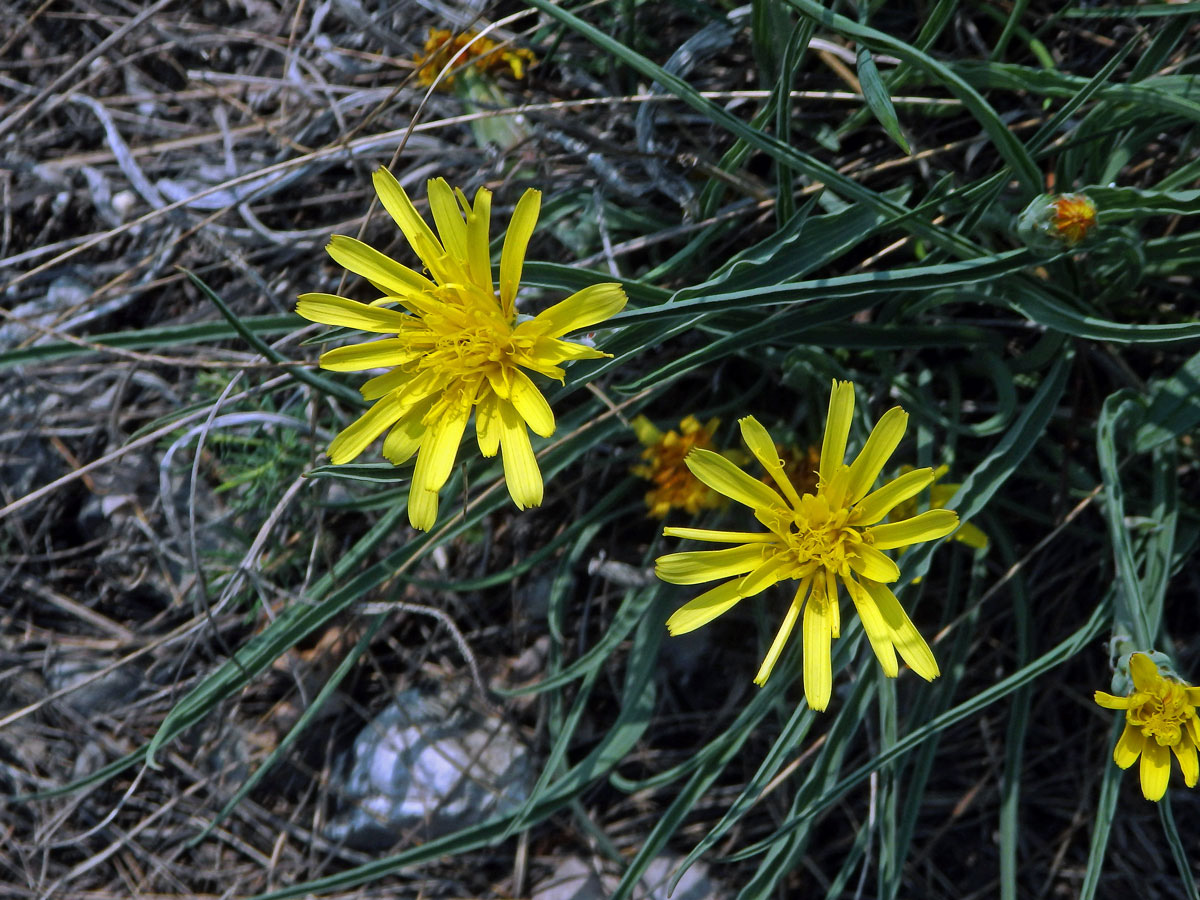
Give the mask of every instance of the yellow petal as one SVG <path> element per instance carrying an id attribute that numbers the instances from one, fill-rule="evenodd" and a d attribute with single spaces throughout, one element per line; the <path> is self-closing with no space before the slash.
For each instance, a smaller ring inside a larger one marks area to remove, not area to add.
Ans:
<path id="1" fill-rule="evenodd" d="M 753 596 L 757 594 L 781 580 L 792 567 L 792 563 L 784 557 L 775 557 L 764 561 L 736 583 L 739 594 L 743 598 Z"/>
<path id="2" fill-rule="evenodd" d="M 939 483 L 930 488 L 930 504 L 931 508 L 941 508 L 946 506 L 961 486 L 959 483 L 949 483 L 943 484 Z M 938 468 L 938 471 L 942 471 L 948 468 L 944 465 Z M 939 477 L 935 471 L 935 481 Z"/>
<path id="3" fill-rule="evenodd" d="M 832 689 L 831 630 L 825 602 L 815 602 L 811 596 L 805 607 L 803 622 L 804 690 L 808 706 L 815 711 L 823 711 L 828 705 Z"/>
<path id="4" fill-rule="evenodd" d="M 1197 750 L 1190 737 L 1184 733 L 1179 741 L 1172 748 L 1178 761 L 1185 780 L 1185 784 L 1189 787 L 1195 787 L 1200 776 L 1200 765 L 1198 765 Z"/>
<path id="5" fill-rule="evenodd" d="M 954 530 L 958 524 L 957 514 L 952 511 L 941 509 L 932 509 L 901 522 L 881 524 L 871 527 L 868 532 L 871 536 L 873 547 L 882 550 L 905 546 L 932 540 L 945 536 Z"/>
<path id="6" fill-rule="evenodd" d="M 839 382 L 835 380 L 832 387 L 820 458 L 819 475 L 822 481 L 828 481 L 843 462 L 854 410 L 854 388 L 851 382 Z"/>
<path id="7" fill-rule="evenodd" d="M 518 413 L 525 421 L 533 432 L 543 437 L 551 437 L 555 431 L 555 419 L 551 408 L 545 398 L 529 377 L 518 369 L 512 369 L 512 381 L 509 392 L 509 398 Z"/>
<path id="8" fill-rule="evenodd" d="M 400 368 L 368 380 L 360 389 L 365 401 L 391 395 L 398 397 L 402 403 L 401 413 L 406 412 L 428 397 L 442 392 L 446 387 L 441 373 L 433 370 L 427 370 L 412 376 Z"/>
<path id="9" fill-rule="evenodd" d="M 655 573 L 661 580 L 675 584 L 695 584 L 745 574 L 759 566 L 763 562 L 764 544 L 757 543 L 743 545 L 715 551 L 691 551 L 664 555 L 656 560 Z"/>
<path id="10" fill-rule="evenodd" d="M 515 312 L 515 301 L 520 282 L 523 265 L 529 242 L 536 224 L 540 208 L 541 192 L 528 188 L 518 201 L 504 239 L 501 256 L 500 271 L 500 297 L 503 314 L 510 319 Z"/>
<path id="11" fill-rule="evenodd" d="M 1118 697 L 1099 690 L 1094 692 L 1094 701 L 1103 708 L 1121 710 L 1129 708 L 1130 702 L 1128 697 Z"/>
<path id="12" fill-rule="evenodd" d="M 437 493 L 443 486 L 451 473 L 470 411 L 471 406 L 464 404 L 451 407 L 429 424 L 412 477 L 412 490 Z"/>
<path id="13" fill-rule="evenodd" d="M 933 481 L 933 473 L 930 468 L 911 470 L 899 476 L 865 497 L 854 506 L 854 525 L 859 526 L 871 525 L 882 520 L 885 516 L 899 505 L 917 494 Z"/>
<path id="14" fill-rule="evenodd" d="M 754 509 L 772 508 L 777 509 L 786 508 L 782 498 L 771 488 L 744 472 L 726 458 L 710 450 L 693 449 L 684 460 L 690 471 L 702 482 L 723 495 Z"/>
<path id="15" fill-rule="evenodd" d="M 772 643 L 754 679 L 754 684 L 764 685 L 768 679 L 790 635 L 799 616 L 804 600 L 801 591 L 807 594 L 807 588 L 810 582 L 806 580 L 792 601 Z"/>
<path id="16" fill-rule="evenodd" d="M 476 193 L 473 207 L 468 207 L 463 196 L 459 193 L 459 198 L 464 210 L 467 222 L 467 248 L 470 274 L 473 282 L 479 286 L 490 296 L 494 296 L 489 241 L 491 191 L 481 186 Z"/>
<path id="17" fill-rule="evenodd" d="M 845 583 L 857 611 L 864 630 L 885 675 L 894 678 L 898 676 L 898 664 L 891 636 L 891 631 L 874 601 L 861 585 L 851 579 L 847 579 Z"/>
<path id="18" fill-rule="evenodd" d="M 840 604 L 835 586 L 835 590 L 826 594 L 831 599 L 827 607 L 830 619 L 831 633 L 832 637 L 836 639 L 840 637 Z"/>
<path id="19" fill-rule="evenodd" d="M 385 458 L 395 465 L 400 465 L 408 461 L 419 449 L 428 427 L 421 421 L 431 405 L 430 401 L 426 401 L 404 415 L 392 428 L 384 440 L 382 451 Z"/>
<path id="20" fill-rule="evenodd" d="M 736 579 L 708 590 L 683 606 L 668 618 L 666 625 L 671 635 L 678 635 L 690 632 L 702 626 L 725 612 L 737 603 L 741 598 L 737 591 L 738 580 Z"/>
<path id="21" fill-rule="evenodd" d="M 797 508 L 800 503 L 799 495 L 786 474 L 774 442 L 765 428 L 752 416 L 746 416 L 738 421 L 743 439 L 753 454 L 792 505 Z"/>
<path id="22" fill-rule="evenodd" d="M 511 497 L 519 509 L 540 506 L 543 499 L 544 486 L 536 458 L 531 446 L 525 422 L 509 402 L 498 399 L 497 403 L 500 413 L 500 439 L 503 467 L 507 486 Z"/>
<path id="23" fill-rule="evenodd" d="M 415 529 L 428 532 L 436 522 L 438 512 L 439 500 L 438 493 L 417 488 L 411 484 L 408 500 L 408 515 L 411 526 Z"/>
<path id="24" fill-rule="evenodd" d="M 986 533 L 972 523 L 967 522 L 960 525 L 959 529 L 953 534 L 953 540 L 963 543 L 977 550 L 985 550 L 989 545 L 989 539 Z"/>
<path id="25" fill-rule="evenodd" d="M 643 446 L 648 447 L 657 443 L 663 438 L 663 432 L 655 426 L 643 415 L 639 414 L 630 423 L 637 439 Z"/>
<path id="26" fill-rule="evenodd" d="M 1131 723 L 1127 722 L 1121 735 L 1114 749 L 1114 761 L 1119 768 L 1128 769 L 1137 759 L 1143 750 L 1146 740 L 1140 729 Z"/>
<path id="27" fill-rule="evenodd" d="M 419 295 L 432 292 L 436 286 L 425 277 L 360 241 L 344 235 L 333 235 L 326 250 L 333 259 L 346 269 L 364 278 L 385 294 L 403 296 L 414 293 Z"/>
<path id="28" fill-rule="evenodd" d="M 874 601 L 885 623 L 891 632 L 893 642 L 900 655 L 915 672 L 928 682 L 937 677 L 941 673 L 935 658 L 927 643 L 915 627 L 890 589 L 884 585 L 871 581 L 863 581 L 862 585 Z"/>
<path id="29" fill-rule="evenodd" d="M 1156 664 L 1147 655 L 1140 653 L 1132 653 L 1129 663 L 1129 671 L 1136 689 L 1140 691 L 1151 690 L 1163 681 Z"/>
<path id="30" fill-rule="evenodd" d="M 485 391 L 480 398 L 475 410 L 475 422 L 478 444 L 482 455 L 489 458 L 495 456 L 499 448 L 500 436 L 502 428 L 501 424 L 498 397 L 491 391 Z"/>
<path id="31" fill-rule="evenodd" d="M 851 465 L 847 495 L 849 503 L 856 503 L 868 493 L 888 460 L 903 437 L 907 426 L 908 414 L 899 407 L 893 407 L 884 414 L 872 430 L 865 445 Z"/>
<path id="32" fill-rule="evenodd" d="M 427 185 L 429 205 L 443 246 L 449 255 L 462 262 L 468 261 L 467 227 L 461 213 L 454 193 L 445 179 L 440 177 L 429 180 Z"/>
<path id="33" fill-rule="evenodd" d="M 1164 796 L 1168 785 L 1170 770 L 1170 752 L 1167 747 L 1161 746 L 1153 739 L 1146 739 L 1141 756 L 1140 775 L 1141 788 L 1145 799 L 1157 802 Z"/>
<path id="34" fill-rule="evenodd" d="M 898 580 L 900 573 L 898 567 L 894 561 L 869 544 L 860 544 L 854 548 L 853 554 L 847 556 L 847 561 L 851 569 L 862 577 L 877 582 L 888 583 Z"/>
<path id="35" fill-rule="evenodd" d="M 720 543 L 749 543 L 753 542 L 772 543 L 778 539 L 770 532 L 733 532 L 683 527 L 665 527 L 663 536 Z"/>
<path id="36" fill-rule="evenodd" d="M 387 394 L 404 387 L 414 380 L 414 374 L 398 368 L 386 373 L 368 379 L 360 388 L 363 399 L 369 401 L 379 399 Z"/>
<path id="37" fill-rule="evenodd" d="M 544 367 L 554 365 L 566 361 L 589 359 L 611 358 L 613 355 L 582 344 L 551 338 L 543 338 L 538 341 L 536 352 L 537 361 Z M 561 369 L 556 374 L 543 369 L 538 369 L 549 377 L 562 381 Z"/>
<path id="38" fill-rule="evenodd" d="M 373 183 L 380 201 L 402 232 L 425 266 L 438 278 L 437 260 L 444 255 L 444 249 L 432 231 L 418 213 L 403 188 L 385 167 L 381 167 L 373 173 Z"/>
<path id="39" fill-rule="evenodd" d="M 627 303 L 626 295 L 620 285 L 612 283 L 601 283 L 585 288 L 541 312 L 532 320 L 522 325 L 548 338 L 554 338 L 589 327 L 605 320 L 621 310 Z"/>
<path id="40" fill-rule="evenodd" d="M 413 350 L 407 341 L 399 338 L 391 338 L 372 342 L 339 347 L 325 352 L 319 357 L 319 364 L 322 368 L 333 371 L 359 371 L 372 368 L 397 366 L 423 355 L 423 351 Z"/>
<path id="41" fill-rule="evenodd" d="M 327 451 L 332 463 L 338 465 L 349 462 L 361 454 L 372 441 L 399 419 L 406 409 L 403 397 L 399 395 L 389 395 L 380 400 L 355 421 L 335 437 Z"/>
<path id="42" fill-rule="evenodd" d="M 296 311 L 303 318 L 326 325 L 341 326 L 374 333 L 398 333 L 411 325 L 412 317 L 405 312 L 373 306 L 337 296 L 323 293 L 308 293 L 299 296 Z"/>

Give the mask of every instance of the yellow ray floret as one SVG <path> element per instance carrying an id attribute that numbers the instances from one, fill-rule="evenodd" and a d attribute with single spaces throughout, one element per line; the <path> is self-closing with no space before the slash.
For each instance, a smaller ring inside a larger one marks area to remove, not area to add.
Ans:
<path id="1" fill-rule="evenodd" d="M 738 421 L 744 442 L 767 472 L 771 484 L 753 478 L 728 459 L 705 449 L 694 449 L 684 460 L 692 473 L 709 488 L 750 509 L 765 532 L 730 532 L 667 527 L 666 536 L 736 545 L 720 550 L 673 553 L 657 559 L 656 574 L 666 582 L 688 585 L 729 578 L 680 608 L 666 622 L 671 635 L 682 634 L 702 626 L 744 600 L 781 581 L 798 581 L 796 592 L 754 681 L 765 684 L 797 622 L 801 622 L 806 700 L 814 710 L 825 709 L 832 691 L 831 641 L 840 635 L 839 583 L 845 588 L 862 621 L 866 635 L 886 675 L 898 675 L 897 653 L 920 676 L 930 681 L 940 673 L 931 650 L 886 584 L 899 579 L 899 568 L 883 551 L 942 538 L 959 526 L 955 512 L 939 508 L 896 522 L 879 524 L 893 510 L 933 482 L 932 469 L 912 470 L 872 492 L 873 486 L 904 434 L 908 415 L 897 407 L 884 414 L 853 461 L 846 465 L 845 458 L 854 405 L 854 388 L 849 382 L 834 382 L 814 489 L 798 491 L 769 433 L 750 415 Z"/>
<path id="2" fill-rule="evenodd" d="M 1200 766 L 1197 749 L 1200 744 L 1200 717 L 1196 714 L 1200 701 L 1200 687 L 1193 687 L 1162 675 L 1152 659 L 1144 653 L 1133 653 L 1128 663 L 1134 689 L 1127 697 L 1118 697 L 1099 690 L 1094 693 L 1096 704 L 1109 709 L 1126 710 L 1126 724 L 1114 751 L 1114 760 L 1121 769 L 1128 769 L 1141 756 L 1140 783 L 1144 798 L 1158 802 L 1166 793 L 1170 772 L 1170 756 L 1174 753 L 1188 787 L 1195 787 L 1200 776 Z"/>
<path id="3" fill-rule="evenodd" d="M 499 290 L 495 286 L 489 252 L 490 191 L 480 187 L 473 202 L 439 178 L 429 181 L 428 198 L 436 232 L 424 221 L 397 180 L 383 167 L 373 175 L 377 195 L 431 277 L 406 267 L 353 238 L 335 235 L 327 250 L 338 263 L 368 281 L 385 296 L 369 304 L 330 294 L 311 293 L 300 296 L 296 312 L 311 321 L 394 337 L 332 349 L 321 355 L 320 366 L 335 371 L 389 370 L 370 379 L 360 388 L 364 399 L 375 403 L 336 437 L 327 450 L 334 465 L 350 462 L 386 431 L 382 454 L 397 466 L 417 455 L 407 507 L 412 526 L 426 531 L 437 521 L 438 493 L 450 476 L 462 437 L 474 412 L 479 449 L 484 457 L 501 453 L 507 487 L 518 508 L 541 505 L 544 487 L 528 432 L 548 438 L 556 429 L 553 411 L 529 373 L 563 382 L 563 362 L 609 356 L 584 344 L 563 340 L 564 335 L 596 325 L 622 309 L 627 298 L 618 284 L 597 284 L 586 288 L 532 317 L 517 315 L 517 295 L 525 254 L 539 214 L 540 192 L 528 189 L 518 202 L 501 252 Z"/>

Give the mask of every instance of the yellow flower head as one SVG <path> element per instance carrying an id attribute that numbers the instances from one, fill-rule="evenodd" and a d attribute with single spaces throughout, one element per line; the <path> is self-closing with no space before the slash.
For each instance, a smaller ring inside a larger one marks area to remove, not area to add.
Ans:
<path id="1" fill-rule="evenodd" d="M 955 512 L 933 509 L 902 522 L 881 524 L 892 509 L 930 484 L 934 473 L 928 468 L 912 471 L 875 490 L 870 490 L 906 430 L 907 414 L 897 406 L 883 415 L 852 464 L 844 462 L 854 405 L 854 388 L 850 382 L 834 382 L 821 452 L 816 491 L 801 495 L 787 478 L 772 439 L 764 427 L 750 415 L 739 421 L 744 441 L 775 482 L 778 491 L 750 476 L 723 456 L 697 448 L 685 459 L 690 471 L 716 491 L 750 508 L 766 532 L 734 532 L 668 527 L 664 535 L 736 545 L 723 550 L 673 553 L 656 560 L 656 575 L 671 584 L 695 584 L 734 576 L 681 607 L 666 622 L 672 635 L 690 632 L 779 581 L 791 579 L 799 582 L 794 598 L 754 681 L 764 685 L 803 610 L 804 688 L 809 707 L 820 711 L 827 707 L 832 687 L 831 639 L 840 636 L 839 582 L 844 585 L 861 618 L 865 632 L 886 675 L 898 675 L 896 652 L 921 676 L 930 681 L 940 673 L 933 654 L 887 585 L 901 574 L 894 561 L 880 551 L 945 537 L 958 525 Z"/>
<path id="2" fill-rule="evenodd" d="M 531 318 L 517 315 L 516 299 L 525 253 L 538 216 L 541 192 L 530 189 L 519 199 L 503 244 L 497 292 L 489 253 L 490 191 L 480 187 L 473 203 L 439 177 L 428 182 L 428 196 L 437 234 L 423 221 L 400 184 L 382 167 L 372 177 L 379 199 L 401 230 L 431 277 L 406 267 L 352 237 L 334 235 L 326 249 L 336 262 L 373 284 L 384 296 L 368 304 L 324 293 L 301 294 L 296 311 L 309 321 L 396 336 L 323 352 L 319 365 L 334 372 L 390 368 L 365 382 L 360 393 L 375 404 L 334 439 L 327 451 L 334 465 L 352 461 L 386 430 L 382 454 L 397 466 L 417 454 L 408 501 L 409 519 L 414 528 L 429 530 L 437 518 L 438 492 L 448 479 L 472 409 L 480 452 L 487 458 L 501 451 L 507 487 L 518 508 L 541 505 L 544 488 L 527 430 L 547 438 L 555 432 L 554 413 L 526 370 L 563 382 L 565 361 L 609 356 L 583 344 L 561 340 L 562 336 L 605 320 L 623 308 L 627 298 L 618 284 L 597 284 L 584 289 Z"/>
<path id="3" fill-rule="evenodd" d="M 680 508 L 693 515 L 704 509 L 714 509 L 724 505 L 726 499 L 693 476 L 684 463 L 684 459 L 693 448 L 713 449 L 713 437 L 720 420 L 713 418 L 703 425 L 691 414 L 681 420 L 679 432 L 672 429 L 664 434 L 644 416 L 639 415 L 631 422 L 639 441 L 645 448 L 641 454 L 645 464 L 632 467 L 631 472 L 654 483 L 654 487 L 644 495 L 650 517 L 663 518 L 672 508 Z"/>
<path id="4" fill-rule="evenodd" d="M 1017 218 L 1017 230 L 1019 237 L 1033 250 L 1046 253 L 1058 253 L 1064 248 L 1072 249 L 1081 244 L 1098 224 L 1098 210 L 1094 202 L 1088 195 L 1082 193 L 1056 194 L 1040 194 L 1030 202 Z"/>
<path id="5" fill-rule="evenodd" d="M 431 29 L 424 46 L 424 52 L 414 55 L 414 63 L 417 68 L 419 84 L 427 87 L 434 84 L 442 70 L 451 65 L 456 68 L 471 64 L 479 74 L 488 74 L 506 70 L 517 80 L 523 77 L 526 66 L 536 64 L 537 60 L 534 54 L 527 49 L 510 47 L 502 50 L 499 44 L 485 37 L 479 37 L 476 31 L 467 31 L 456 35 L 446 29 Z M 455 78 L 453 74 L 448 73 L 438 85 L 448 89 L 453 86 Z"/>
<path id="6" fill-rule="evenodd" d="M 1069 247 L 1080 243 L 1097 223 L 1097 210 L 1091 199 L 1086 194 L 1059 194 L 1053 202 L 1054 215 L 1052 221 L 1055 229 Z"/>
<path id="7" fill-rule="evenodd" d="M 1169 779 L 1171 750 L 1176 755 L 1187 787 L 1194 787 L 1200 775 L 1197 748 L 1200 744 L 1200 721 L 1196 709 L 1200 704 L 1200 687 L 1193 687 L 1163 676 L 1148 655 L 1134 652 L 1130 657 L 1129 668 L 1133 683 L 1132 693 L 1122 698 L 1097 690 L 1094 695 L 1095 702 L 1106 709 L 1126 709 L 1126 725 L 1114 751 L 1114 760 L 1120 768 L 1127 769 L 1141 756 L 1140 785 L 1146 800 L 1157 801 L 1164 797 Z"/>

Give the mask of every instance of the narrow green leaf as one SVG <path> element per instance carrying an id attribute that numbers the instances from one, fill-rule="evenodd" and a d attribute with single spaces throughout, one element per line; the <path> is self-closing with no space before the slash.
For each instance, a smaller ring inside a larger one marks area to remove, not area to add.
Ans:
<path id="1" fill-rule="evenodd" d="M 83 347 L 72 342 L 56 341 L 0 352 L 0 368 L 25 364 L 51 362 L 103 352 L 104 347 L 122 350 L 157 350 L 168 346 L 200 344 L 239 337 L 240 333 L 231 325 L 225 322 L 205 322 L 80 336 L 90 347 Z M 246 329 L 259 336 L 282 335 L 304 326 L 304 320 L 294 314 L 242 317 L 241 322 Z"/>
<path id="2" fill-rule="evenodd" d="M 868 107 L 885 131 L 897 144 L 905 154 L 911 154 L 911 148 L 901 130 L 897 116 L 886 87 L 881 78 L 870 51 L 864 47 L 859 49 L 857 56 L 857 75 Z"/>
<path id="3" fill-rule="evenodd" d="M 873 50 L 891 53 L 933 77 L 954 94 L 975 117 L 1000 154 L 1012 169 L 1027 194 L 1031 196 L 1041 192 L 1042 174 L 1024 147 L 996 112 L 978 92 L 949 67 L 927 54 L 892 36 L 839 15 L 824 7 L 816 0 L 785 0 L 792 6 L 829 28 Z"/>
<path id="4" fill-rule="evenodd" d="M 1079 894 L 1079 900 L 1094 900 L 1107 852 L 1107 847 L 1118 799 L 1121 779 L 1124 772 L 1112 762 L 1112 753 L 1125 724 L 1120 717 L 1115 717 L 1110 732 L 1108 751 L 1105 757 L 1105 767 L 1101 782 L 1100 794 L 1092 817 L 1093 826 L 1087 863 Z"/>
<path id="5" fill-rule="evenodd" d="M 939 289 L 961 284 L 976 284 L 1018 271 L 1029 265 L 1032 259 L 1028 251 L 1019 248 L 996 255 L 957 262 L 815 279 L 675 301 L 654 308 L 623 311 L 605 322 L 610 328 L 680 317 L 693 318 L 699 314 L 731 311 L 816 300 L 884 294 L 898 291 Z"/>
<path id="6" fill-rule="evenodd" d="M 1015 311 L 1041 325 L 1084 339 L 1125 343 L 1177 344 L 1194 342 L 1200 338 L 1200 323 L 1188 323 L 1153 325 L 1133 325 L 1114 322 L 1083 314 L 1053 297 L 1046 287 L 1035 287 L 1025 282 L 1015 279 L 1006 285 L 1005 301 Z"/>
<path id="7" fill-rule="evenodd" d="M 264 341 L 238 317 L 219 295 L 214 292 L 205 282 L 192 272 L 181 268 L 184 273 L 214 304 L 242 339 L 264 358 L 276 363 L 292 363 Z M 297 380 L 325 394 L 336 397 L 356 408 L 360 408 L 366 405 L 359 393 L 343 384 L 313 373 L 304 368 L 289 366 L 287 373 Z"/>
<path id="8" fill-rule="evenodd" d="M 1092 642 L 1108 622 L 1110 611 L 1107 603 L 1100 603 L 1087 621 L 1070 636 L 1034 661 L 971 698 L 902 737 L 896 744 L 844 778 L 799 812 L 781 824 L 770 837 L 741 849 L 727 858 L 732 862 L 761 854 L 776 842 L 784 840 L 791 832 L 807 823 L 842 797 L 852 788 L 867 780 L 871 774 L 909 751 L 931 736 L 977 713 L 1074 657 Z"/>
<path id="9" fill-rule="evenodd" d="M 1187 896 L 1189 900 L 1200 900 L 1200 895 L 1192 869 L 1193 863 L 1179 833 L 1172 810 L 1169 792 L 1157 805 L 1165 835 Z"/>

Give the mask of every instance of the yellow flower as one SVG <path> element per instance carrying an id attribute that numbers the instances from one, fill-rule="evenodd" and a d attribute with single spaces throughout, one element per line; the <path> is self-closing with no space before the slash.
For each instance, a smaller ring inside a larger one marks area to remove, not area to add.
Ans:
<path id="1" fill-rule="evenodd" d="M 1034 198 L 1019 215 L 1017 221 L 1018 236 L 1032 249 L 1044 253 L 1056 253 L 1065 248 L 1073 248 L 1081 244 L 1098 224 L 1098 210 L 1094 202 L 1088 195 L 1081 193 L 1057 194 L 1042 194 Z"/>
<path id="2" fill-rule="evenodd" d="M 930 681 L 940 673 L 933 654 L 887 585 L 901 574 L 894 561 L 880 551 L 945 537 L 958 525 L 955 512 L 933 509 L 902 522 L 881 524 L 890 510 L 932 483 L 932 469 L 914 470 L 871 492 L 871 488 L 906 430 L 907 414 L 897 406 L 883 415 L 852 464 L 843 463 L 854 407 L 854 388 L 850 382 L 833 382 L 815 493 L 799 494 L 786 476 L 770 434 L 750 415 L 739 421 L 744 442 L 769 473 L 782 495 L 716 453 L 697 448 L 685 460 L 692 473 L 718 492 L 752 509 L 766 532 L 734 532 L 668 527 L 664 535 L 737 545 L 727 549 L 669 554 L 656 560 L 656 575 L 673 584 L 694 584 L 735 576 L 681 607 L 666 622 L 671 635 L 692 632 L 733 607 L 739 601 L 786 579 L 800 581 L 793 600 L 754 681 L 764 685 L 803 609 L 804 690 L 811 709 L 824 710 L 832 690 L 831 639 L 840 636 L 838 582 L 844 585 L 861 618 L 865 632 L 886 675 L 898 675 L 896 652 L 921 676 Z"/>
<path id="3" fill-rule="evenodd" d="M 944 464 L 933 471 L 933 483 L 930 488 L 930 509 L 943 509 L 960 487 L 959 483 L 938 484 L 940 480 L 948 471 L 949 467 Z M 980 529 L 970 522 L 961 524 L 952 536 L 953 540 L 966 544 L 974 549 L 986 549 L 989 545 L 989 537 Z M 896 506 L 888 516 L 889 522 L 899 521 L 917 515 L 917 499 L 913 497 Z M 900 466 L 900 474 L 905 474 L 913 470 L 912 466 L 905 464 Z"/>
<path id="4" fill-rule="evenodd" d="M 1069 247 L 1080 243 L 1097 223 L 1097 210 L 1090 198 L 1084 194 L 1058 194 L 1052 204 L 1054 211 L 1052 222 L 1057 232 Z"/>
<path id="5" fill-rule="evenodd" d="M 487 458 L 502 450 L 504 474 L 512 500 L 521 509 L 541 504 L 544 486 L 526 429 L 546 438 L 555 432 L 555 418 L 546 400 L 524 369 L 563 382 L 561 362 L 610 356 L 582 344 L 561 340 L 561 336 L 593 325 L 617 313 L 627 301 L 618 284 L 597 284 L 584 289 L 531 318 L 517 315 L 516 299 L 525 253 L 538 216 L 541 192 L 530 189 L 519 199 L 503 244 L 497 293 L 489 253 L 490 191 L 480 187 L 472 204 L 441 177 L 428 182 L 428 196 L 437 234 L 422 219 L 401 186 L 384 167 L 372 177 L 379 198 L 424 265 L 432 280 L 351 237 L 334 235 L 326 249 L 336 262 L 367 280 L 385 295 L 369 304 L 323 293 L 301 294 L 296 312 L 312 321 L 396 337 L 331 349 L 320 356 L 321 367 L 336 371 L 358 371 L 387 367 L 391 370 L 368 379 L 360 389 L 365 400 L 378 402 L 334 439 L 327 451 L 334 465 L 352 461 L 386 430 L 382 454 L 397 466 L 417 454 L 408 501 L 409 519 L 414 528 L 429 530 L 437 518 L 438 492 L 448 479 L 472 409 L 480 452 Z"/>
<path id="6" fill-rule="evenodd" d="M 1095 702 L 1106 709 L 1126 709 L 1126 725 L 1114 751 L 1114 760 L 1121 769 L 1128 769 L 1141 755 L 1140 782 L 1145 799 L 1159 801 L 1165 795 L 1170 773 L 1170 752 L 1174 751 L 1188 787 L 1194 787 L 1200 774 L 1197 751 L 1200 740 L 1200 720 L 1195 709 L 1200 705 L 1200 687 L 1192 687 L 1161 675 L 1155 663 L 1144 653 L 1132 653 L 1128 666 L 1134 687 L 1129 696 L 1122 698 L 1100 691 L 1094 693 Z"/>
<path id="7" fill-rule="evenodd" d="M 433 84 L 442 70 L 451 65 L 457 68 L 471 64 L 479 74 L 486 74 L 507 69 L 517 80 L 523 77 L 526 66 L 536 64 L 537 59 L 529 49 L 511 47 L 501 50 L 499 44 L 485 37 L 478 37 L 478 32 L 468 31 L 455 35 L 448 29 L 431 29 L 424 46 L 424 52 L 414 55 L 414 63 L 417 68 L 419 83 L 427 87 Z M 454 85 L 455 75 L 448 73 L 438 85 L 448 89 Z M 455 58 L 465 46 L 465 52 Z"/>
<path id="8" fill-rule="evenodd" d="M 632 467 L 631 472 L 654 483 L 654 487 L 645 494 L 645 501 L 651 517 L 662 518 L 673 508 L 680 508 L 693 515 L 704 509 L 715 509 L 725 504 L 725 499 L 691 474 L 683 460 L 693 448 L 711 449 L 719 419 L 713 418 L 703 425 L 691 414 L 681 420 L 679 433 L 672 429 L 664 434 L 644 416 L 638 415 L 631 424 L 639 441 L 645 448 L 642 453 L 645 464 Z"/>

